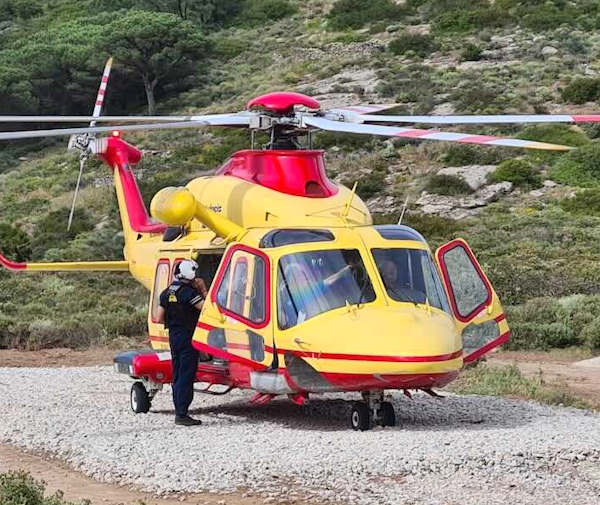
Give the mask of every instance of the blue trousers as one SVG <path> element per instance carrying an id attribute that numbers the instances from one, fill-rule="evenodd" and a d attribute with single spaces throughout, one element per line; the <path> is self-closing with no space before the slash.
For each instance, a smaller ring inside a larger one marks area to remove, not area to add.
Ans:
<path id="1" fill-rule="evenodd" d="M 191 336 L 174 334 L 176 335 L 170 335 L 169 342 L 171 350 L 172 360 L 173 381 L 172 385 L 173 401 L 177 417 L 184 417 L 188 415 L 188 410 L 193 400 L 194 393 L 193 387 L 197 370 L 199 353 L 192 345 Z"/>

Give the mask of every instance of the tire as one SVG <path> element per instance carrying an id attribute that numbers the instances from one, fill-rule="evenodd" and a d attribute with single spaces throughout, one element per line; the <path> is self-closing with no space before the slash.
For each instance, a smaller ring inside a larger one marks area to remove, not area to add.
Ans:
<path id="1" fill-rule="evenodd" d="M 395 412 L 393 406 L 390 402 L 382 402 L 380 408 L 381 418 L 381 422 L 382 426 L 396 426 L 396 421 Z"/>
<path id="2" fill-rule="evenodd" d="M 151 402 L 149 395 L 144 386 L 141 382 L 136 382 L 131 386 L 130 399 L 130 403 L 132 411 L 136 414 L 141 413 L 146 413 L 150 410 Z"/>
<path id="3" fill-rule="evenodd" d="M 358 431 L 365 431 L 370 429 L 371 419 L 369 409 L 366 403 L 362 402 L 356 402 L 353 406 L 351 411 L 350 418 L 350 423 L 353 430 Z"/>

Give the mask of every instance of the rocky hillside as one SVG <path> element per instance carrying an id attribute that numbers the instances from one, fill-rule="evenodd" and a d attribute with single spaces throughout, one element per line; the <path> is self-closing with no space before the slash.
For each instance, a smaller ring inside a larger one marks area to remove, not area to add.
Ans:
<path id="1" fill-rule="evenodd" d="M 158 113 L 240 111 L 249 98 L 272 90 L 295 90 L 314 96 L 325 106 L 364 103 L 397 103 L 395 112 L 411 114 L 592 113 L 600 96 L 600 5 L 597 1 L 377 0 L 273 0 L 161 2 L 123 0 L 118 2 L 53 0 L 29 11 L 30 2 L 0 1 L 0 113 L 89 113 L 103 61 L 113 49 L 116 60 L 108 94 L 107 113 L 145 113 L 150 101 L 141 75 L 118 59 L 126 45 L 113 37 L 118 31 L 133 32 L 140 19 L 176 30 L 187 40 L 184 69 L 171 80 L 162 76 L 153 92 Z M 404 220 L 424 233 L 434 247 L 455 236 L 463 236 L 471 244 L 510 311 L 515 346 L 548 347 L 578 345 L 600 348 L 600 151 L 598 127 L 504 125 L 500 127 L 452 127 L 454 131 L 501 135 L 580 146 L 567 154 L 530 153 L 506 148 L 480 148 L 436 142 L 377 139 L 319 133 L 317 145 L 326 148 L 329 176 L 349 186 L 359 180 L 358 192 L 381 221 L 396 221 L 405 202 L 408 210 Z M 118 258 L 122 244 L 116 203 L 104 168 L 92 161 L 85 174 L 73 230 L 66 232 L 66 218 L 77 174 L 77 162 L 62 140 L 0 145 L 0 247 L 8 256 L 37 260 Z M 0 346 L 84 345 L 143 334 L 147 294 L 123 275 L 69 275 L 11 276 L 0 272 Z M 127 139 L 144 149 L 145 155 L 137 173 L 146 201 L 164 185 L 179 185 L 202 173 L 211 173 L 232 151 L 249 145 L 248 133 L 212 130 L 208 132 L 170 131 L 127 135 Z M 68 73 L 67 100 L 53 88 L 63 84 Z M 54 66 L 41 65 L 50 57 Z"/>

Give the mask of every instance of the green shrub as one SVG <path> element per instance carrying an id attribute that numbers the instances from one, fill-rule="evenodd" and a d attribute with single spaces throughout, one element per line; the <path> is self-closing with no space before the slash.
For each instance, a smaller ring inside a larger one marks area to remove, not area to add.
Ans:
<path id="1" fill-rule="evenodd" d="M 480 164 L 486 165 L 499 163 L 507 157 L 514 156 L 514 151 L 511 153 L 500 148 L 493 148 L 453 143 L 449 143 L 445 148 L 441 156 L 441 160 L 445 165 L 450 167 Z"/>
<path id="2" fill-rule="evenodd" d="M 289 16 L 296 12 L 296 7 L 287 0 L 247 0 L 244 9 L 238 17 L 240 24 L 250 25 L 252 26 L 269 23 Z"/>
<path id="3" fill-rule="evenodd" d="M 479 46 L 472 43 L 467 43 L 462 50 L 460 54 L 460 59 L 463 61 L 478 61 L 481 59 L 483 50 Z"/>
<path id="4" fill-rule="evenodd" d="M 541 124 L 539 125 L 533 125 L 525 127 L 517 136 L 522 139 L 556 144 L 560 144 L 577 147 L 585 145 L 591 142 L 583 130 L 575 126 L 556 124 Z"/>
<path id="5" fill-rule="evenodd" d="M 568 86 L 561 91 L 561 95 L 564 101 L 568 103 L 578 104 L 582 104 L 587 102 L 594 101 L 600 98 L 600 79 L 596 78 L 578 77 L 572 81 Z"/>
<path id="6" fill-rule="evenodd" d="M 428 192 L 448 196 L 456 196 L 469 194 L 473 192 L 473 190 L 461 177 L 450 175 L 439 175 L 439 174 L 431 177 L 425 187 Z"/>
<path id="7" fill-rule="evenodd" d="M 67 226 L 70 209 L 64 208 L 50 212 L 45 216 L 36 224 L 35 233 L 35 239 L 32 243 L 32 257 L 36 259 L 40 259 L 44 257 L 44 253 L 51 248 L 62 248 L 66 247 L 68 242 L 74 238 L 80 233 L 94 229 L 94 223 L 89 213 L 82 208 L 77 208 L 74 213 L 71 229 L 67 232 Z"/>
<path id="8" fill-rule="evenodd" d="M 516 187 L 520 187 L 528 189 L 538 188 L 542 186 L 541 178 L 532 164 L 524 160 L 516 159 L 503 161 L 496 169 L 496 170 L 488 175 L 489 182 L 497 182 L 508 181 L 513 183 Z"/>
<path id="9" fill-rule="evenodd" d="M 501 111 L 506 104 L 502 96 L 502 90 L 494 85 L 486 85 L 480 82 L 474 80 L 454 89 L 450 96 L 451 101 L 455 104 L 458 111 L 473 112 L 486 112 L 493 113 Z"/>
<path id="10" fill-rule="evenodd" d="M 247 41 L 230 37 L 220 37 L 215 40 L 212 48 L 214 53 L 219 59 L 226 60 L 232 59 L 248 49 L 248 45 Z"/>
<path id="11" fill-rule="evenodd" d="M 590 348 L 595 350 L 600 349 L 600 317 L 596 317 L 596 318 L 587 325 L 586 325 L 581 334 L 582 339 L 586 346 Z"/>
<path id="12" fill-rule="evenodd" d="M 390 42 L 388 48 L 394 55 L 401 55 L 411 51 L 421 57 L 426 57 L 439 48 L 439 44 L 435 40 L 433 36 L 427 34 L 409 33 L 407 32 L 402 34 Z"/>
<path id="13" fill-rule="evenodd" d="M 1 253 L 10 259 L 21 262 L 30 259 L 32 254 L 30 238 L 27 234 L 20 229 L 4 223 L 0 223 L 0 253 Z"/>
<path id="14" fill-rule="evenodd" d="M 465 6 L 461 8 L 453 10 L 449 10 L 442 13 L 434 20 L 434 30 L 438 32 L 451 33 L 461 33 L 476 30 L 483 28 L 492 28 L 504 26 L 509 23 L 510 20 L 504 11 L 494 6 L 489 6 L 470 8 Z"/>
<path id="15" fill-rule="evenodd" d="M 575 196 L 563 199 L 560 203 L 560 205 L 564 210 L 575 214 L 592 215 L 600 216 L 600 188 L 593 188 L 578 192 Z"/>
<path id="16" fill-rule="evenodd" d="M 550 177 L 558 182 L 575 186 L 586 187 L 590 187 L 597 186 L 600 182 L 600 143 L 591 143 L 570 152 L 559 159 L 549 172 Z"/>
<path id="17" fill-rule="evenodd" d="M 349 28 L 354 29 L 360 28 L 366 24 L 381 21 L 391 22 L 399 20 L 407 13 L 407 9 L 398 5 L 392 0 L 372 0 L 368 1 L 358 0 L 337 0 L 331 10 L 327 15 L 328 23 L 328 28 L 332 30 L 344 30 Z"/>
<path id="18" fill-rule="evenodd" d="M 75 505 L 71 502 L 64 501 L 63 494 L 60 490 L 54 494 L 49 496 L 45 496 L 45 483 L 35 480 L 31 475 L 25 472 L 9 472 L 0 474 L 0 503 L 3 505 Z"/>

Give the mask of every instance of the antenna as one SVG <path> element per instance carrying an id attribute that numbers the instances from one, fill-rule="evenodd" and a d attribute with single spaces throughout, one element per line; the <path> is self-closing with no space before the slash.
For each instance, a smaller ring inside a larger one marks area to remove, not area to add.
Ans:
<path id="1" fill-rule="evenodd" d="M 402 224 L 402 222 L 405 212 L 407 208 L 409 198 L 409 194 L 407 193 L 405 200 L 400 217 L 398 223 L 398 225 Z"/>

